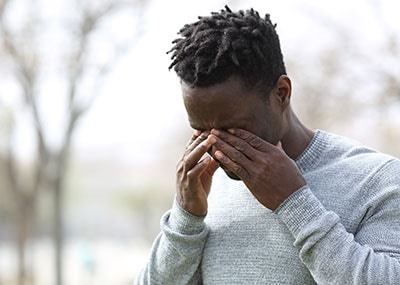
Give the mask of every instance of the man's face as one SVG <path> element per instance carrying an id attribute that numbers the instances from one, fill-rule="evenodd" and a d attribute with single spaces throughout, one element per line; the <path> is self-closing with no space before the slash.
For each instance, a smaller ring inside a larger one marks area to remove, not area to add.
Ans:
<path id="1" fill-rule="evenodd" d="M 227 81 L 208 87 L 199 87 L 193 88 L 183 82 L 181 83 L 183 99 L 188 116 L 189 123 L 193 129 L 204 131 L 214 129 L 218 129 L 225 130 L 231 128 L 239 128 L 249 131 L 272 144 L 277 144 L 281 138 L 282 128 L 282 110 L 275 102 L 275 100 L 268 100 L 268 97 L 272 98 L 274 90 L 266 96 L 262 96 L 255 91 L 248 91 L 239 77 L 231 77 Z M 224 170 L 228 176 L 234 179 L 239 179 L 237 176 L 220 165 Z M 214 154 L 216 150 L 214 147 L 208 152 L 215 158 Z"/>

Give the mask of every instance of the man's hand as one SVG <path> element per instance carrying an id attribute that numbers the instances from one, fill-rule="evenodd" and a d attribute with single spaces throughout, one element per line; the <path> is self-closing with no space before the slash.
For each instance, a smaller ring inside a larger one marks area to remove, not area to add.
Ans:
<path id="1" fill-rule="evenodd" d="M 247 186 L 259 202 L 269 209 L 274 210 L 288 197 L 294 192 L 306 184 L 306 182 L 293 160 L 287 156 L 283 150 L 269 143 L 255 135 L 247 131 L 240 129 L 229 129 L 229 131 L 216 130 L 212 130 L 210 138 L 215 140 L 214 146 L 216 150 L 214 155 L 224 167 L 236 174 Z"/>
<path id="2" fill-rule="evenodd" d="M 212 142 L 209 137 L 209 132 L 204 132 L 196 131 L 187 144 L 185 152 L 183 156 L 177 165 L 177 177 L 176 181 L 177 185 L 177 200 L 180 206 L 191 214 L 198 216 L 204 216 L 207 212 L 208 205 L 207 202 L 207 198 L 210 191 L 212 177 L 214 173 L 219 166 L 214 159 L 210 157 L 202 158 L 205 153 L 211 148 Z"/>

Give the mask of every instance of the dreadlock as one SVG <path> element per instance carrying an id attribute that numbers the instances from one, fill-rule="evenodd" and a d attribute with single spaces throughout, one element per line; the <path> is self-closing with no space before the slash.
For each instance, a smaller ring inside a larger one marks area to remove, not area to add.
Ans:
<path id="1" fill-rule="evenodd" d="M 181 80 L 194 87 L 203 87 L 212 85 L 223 81 L 234 75 L 240 76 L 248 88 L 256 86 L 269 89 L 273 87 L 280 76 L 286 72 L 278 36 L 275 29 L 276 25 L 272 24 L 269 13 L 264 19 L 260 17 L 258 12 L 252 9 L 234 13 L 227 5 L 220 12 L 212 12 L 211 16 L 199 17 L 197 22 L 185 25 L 179 32 L 182 37 L 174 40 L 172 49 L 167 53 L 172 53 L 170 69 L 174 68 Z"/>

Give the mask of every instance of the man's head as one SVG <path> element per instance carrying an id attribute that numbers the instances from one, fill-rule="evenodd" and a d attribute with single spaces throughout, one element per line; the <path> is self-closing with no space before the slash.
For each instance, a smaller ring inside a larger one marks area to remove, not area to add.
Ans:
<path id="1" fill-rule="evenodd" d="M 207 17 L 199 17 L 199 21 L 184 26 L 179 33 L 182 37 L 175 40 L 171 51 L 173 61 L 169 68 L 173 68 L 182 81 L 193 87 L 204 87 L 223 82 L 233 75 L 240 77 L 248 88 L 256 87 L 263 92 L 267 92 L 273 87 L 280 76 L 286 73 L 278 35 L 275 30 L 276 25 L 272 24 L 268 14 L 263 19 L 258 13 L 252 9 L 244 11 L 232 12 L 226 5 L 225 10 L 213 13 Z"/>
<path id="2" fill-rule="evenodd" d="M 287 128 L 287 112 L 290 100 L 291 88 L 291 83 L 286 74 L 278 36 L 268 14 L 263 20 L 255 10 L 240 11 L 235 14 L 227 7 L 219 13 L 214 13 L 209 17 L 200 17 L 198 22 L 186 26 L 179 32 L 183 37 L 174 41 L 175 46 L 171 49 L 173 62 L 169 67 L 174 69 L 181 80 L 183 98 L 190 124 L 195 130 L 208 131 L 215 129 L 241 128 L 251 132 L 268 142 L 275 144 L 280 141 Z M 232 178 L 238 179 L 233 173 L 225 169 L 226 173 Z M 209 152 L 215 158 L 215 146 Z"/>

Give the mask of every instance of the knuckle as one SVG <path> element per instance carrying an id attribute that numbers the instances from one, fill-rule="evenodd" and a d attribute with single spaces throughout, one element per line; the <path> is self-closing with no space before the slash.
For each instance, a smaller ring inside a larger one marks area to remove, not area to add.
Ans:
<path id="1" fill-rule="evenodd" d="M 241 175 L 243 179 L 248 181 L 253 179 L 253 177 L 248 171 L 244 171 Z"/>
<path id="2" fill-rule="evenodd" d="M 246 142 L 242 141 L 240 141 L 236 143 L 235 148 L 241 152 L 243 152 L 246 148 Z"/>
<path id="3" fill-rule="evenodd" d="M 250 140 L 254 138 L 250 135 L 246 133 L 242 133 L 241 136 L 241 138 L 245 140 Z"/>
<path id="4" fill-rule="evenodd" d="M 186 156 L 188 156 L 193 150 L 193 148 L 194 147 L 190 146 L 186 148 L 182 157 L 183 160 Z"/>
<path id="5" fill-rule="evenodd" d="M 185 155 L 185 158 L 184 156 L 181 162 L 181 166 L 183 170 L 186 169 L 186 168 L 188 164 L 188 159 Z"/>
<path id="6" fill-rule="evenodd" d="M 194 179 L 196 175 L 194 171 L 192 170 L 191 170 L 187 172 L 187 177 L 189 181 L 193 180 Z"/>
<path id="7" fill-rule="evenodd" d="M 237 162 L 241 160 L 242 160 L 243 156 L 240 152 L 234 152 L 233 154 L 232 152 L 231 159 L 232 161 Z"/>
<path id="8" fill-rule="evenodd" d="M 242 130 L 236 130 L 234 135 L 244 140 L 248 140 L 252 137 L 249 133 L 245 132 Z"/>
<path id="9" fill-rule="evenodd" d="M 189 161 L 188 160 L 187 156 L 183 156 L 181 160 L 178 161 L 176 168 L 177 173 L 182 175 L 183 174 L 187 172 L 188 168 Z"/>
<path id="10" fill-rule="evenodd" d="M 176 164 L 176 171 L 178 172 L 182 172 L 183 168 L 183 158 L 179 160 Z"/>
<path id="11" fill-rule="evenodd" d="M 242 174 L 243 172 L 243 167 L 237 164 L 235 164 L 232 168 L 234 172 L 238 174 Z"/>
<path id="12" fill-rule="evenodd" d="M 202 144 L 201 144 L 197 147 L 202 151 L 206 151 L 208 148 L 206 145 Z"/>
<path id="13" fill-rule="evenodd" d="M 254 176 L 258 179 L 264 176 L 265 176 L 265 174 L 269 172 L 269 167 L 268 167 L 264 165 L 260 167 L 255 169 L 254 174 Z"/>
<path id="14" fill-rule="evenodd" d="M 215 147 L 214 152 L 219 151 L 225 154 L 227 153 L 226 148 L 225 146 L 216 146 L 216 149 Z"/>
<path id="15" fill-rule="evenodd" d="M 239 165 L 234 165 L 232 168 L 233 172 L 243 179 L 244 180 L 249 180 L 250 178 L 249 172 L 243 167 Z"/>
<path id="16" fill-rule="evenodd" d="M 253 137 L 249 139 L 249 143 L 254 147 L 256 148 L 260 148 L 262 145 L 262 143 L 260 139 L 256 137 Z"/>

